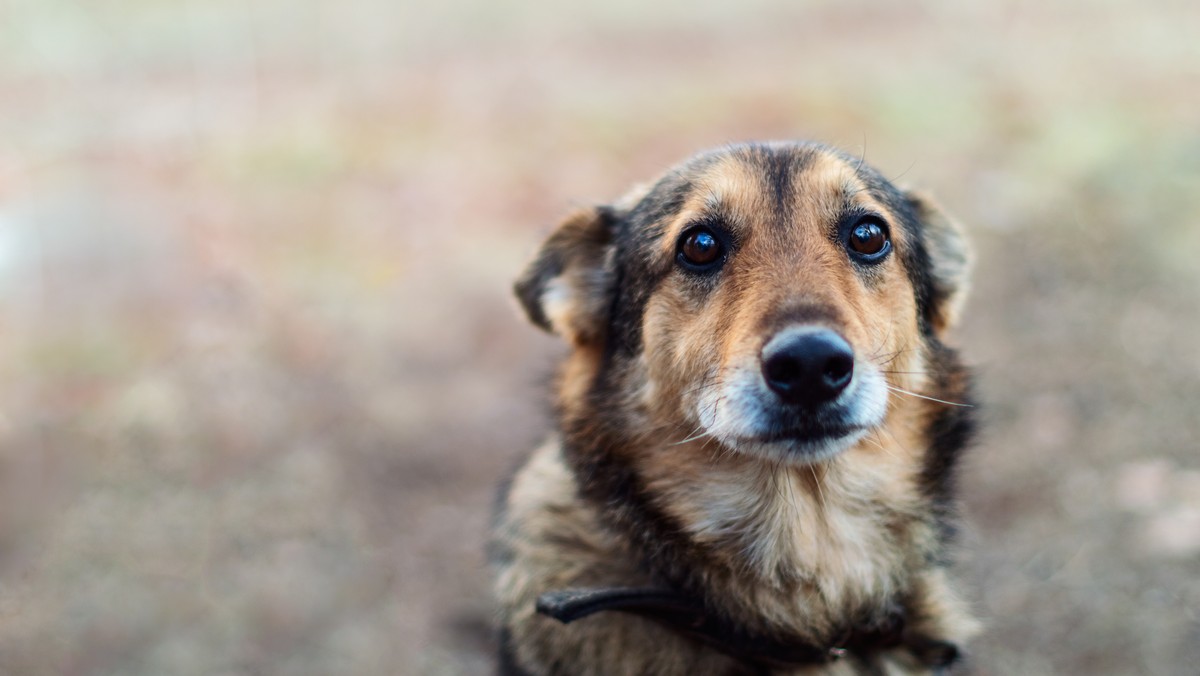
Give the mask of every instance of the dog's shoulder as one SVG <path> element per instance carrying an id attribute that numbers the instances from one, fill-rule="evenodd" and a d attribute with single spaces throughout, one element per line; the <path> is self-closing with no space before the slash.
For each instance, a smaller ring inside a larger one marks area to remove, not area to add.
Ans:
<path id="1" fill-rule="evenodd" d="M 605 560 L 618 553 L 613 549 L 620 544 L 600 523 L 596 510 L 579 498 L 575 480 L 566 464 L 558 437 L 553 437 L 534 450 L 503 488 L 496 505 L 492 564 L 502 568 L 506 562 L 517 557 L 566 556 L 576 561 Z"/>
<path id="2" fill-rule="evenodd" d="M 677 673 L 727 675 L 746 673 L 745 666 L 722 654 L 675 633 L 643 617 L 625 613 L 602 613 L 568 625 L 535 612 L 535 599 L 545 591 L 585 588 L 652 585 L 650 577 L 637 564 L 637 558 L 626 542 L 604 523 L 599 511 L 578 495 L 577 484 L 563 455 L 560 443 L 555 437 L 536 449 L 518 470 L 499 499 L 490 557 L 497 587 L 502 634 L 501 661 L 508 673 L 591 674 Z"/>

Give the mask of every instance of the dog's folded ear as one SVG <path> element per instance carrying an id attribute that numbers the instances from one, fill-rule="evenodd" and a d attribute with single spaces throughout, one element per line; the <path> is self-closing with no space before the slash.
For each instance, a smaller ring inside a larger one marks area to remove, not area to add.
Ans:
<path id="1" fill-rule="evenodd" d="M 614 267 L 613 237 L 616 219 L 612 208 L 602 206 L 580 209 L 570 214 L 543 244 L 537 255 L 517 281 L 514 288 L 517 297 L 533 324 L 579 345 L 597 342 L 603 338 L 605 319 L 613 287 Z"/>
<path id="2" fill-rule="evenodd" d="M 969 286 L 969 276 L 973 261 L 973 255 L 961 228 L 956 221 L 946 215 L 935 201 L 929 195 L 916 191 L 909 191 L 906 196 L 918 219 L 922 223 L 926 248 L 929 256 L 932 286 L 932 296 L 928 302 L 928 317 L 935 332 L 940 336 L 956 324 Z"/>

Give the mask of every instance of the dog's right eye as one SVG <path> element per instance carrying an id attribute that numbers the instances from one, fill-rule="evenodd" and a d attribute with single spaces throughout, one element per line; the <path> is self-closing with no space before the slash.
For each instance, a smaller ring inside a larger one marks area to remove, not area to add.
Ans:
<path id="1" fill-rule="evenodd" d="M 705 272 L 713 270 L 720 266 L 724 259 L 724 247 L 715 233 L 705 227 L 695 227 L 683 233 L 679 240 L 677 258 L 680 264 L 687 269 L 697 272 Z"/>
<path id="2" fill-rule="evenodd" d="M 883 260 L 891 250 L 891 244 L 886 224 L 879 217 L 867 215 L 858 219 L 850 228 L 846 236 L 846 245 L 859 261 L 866 263 L 877 263 Z"/>

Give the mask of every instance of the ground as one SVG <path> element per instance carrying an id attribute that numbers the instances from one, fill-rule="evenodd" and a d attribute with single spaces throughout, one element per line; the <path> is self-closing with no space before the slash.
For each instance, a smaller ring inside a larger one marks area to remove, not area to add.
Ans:
<path id="1" fill-rule="evenodd" d="M 989 629 L 972 648 L 977 674 L 1191 674 L 1200 660 L 1200 202 L 1200 4 L 1184 2 L 900 3 L 545 3 L 223 0 L 192 2 L 8 0 L 0 8 L 0 674 L 489 674 L 488 585 L 482 549 L 494 484 L 547 430 L 544 384 L 563 348 L 522 321 L 508 287 L 539 240 L 571 206 L 605 201 L 698 149 L 744 139 L 815 138 L 863 155 L 900 183 L 927 188 L 968 227 L 979 260 L 959 341 L 979 373 L 986 429 L 963 474 L 966 515 L 958 572 Z"/>

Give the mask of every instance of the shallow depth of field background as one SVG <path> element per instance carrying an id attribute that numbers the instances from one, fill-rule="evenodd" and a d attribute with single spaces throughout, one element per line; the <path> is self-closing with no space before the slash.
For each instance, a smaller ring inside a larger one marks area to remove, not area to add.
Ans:
<path id="1" fill-rule="evenodd" d="M 544 383 L 561 348 L 521 320 L 508 286 L 541 237 L 571 206 L 610 199 L 696 150 L 739 139 L 816 138 L 861 154 L 900 183 L 927 187 L 968 226 L 980 258 L 960 342 L 981 376 L 987 431 L 965 469 L 961 576 L 989 630 L 973 647 L 977 674 L 1194 674 L 1200 659 L 1200 3 L 1190 2 L 747 2 L 589 3 L 373 0 L 5 0 L 0 3 L 0 675 L 488 674 L 488 579 L 481 551 L 494 484 L 546 430 Z"/>

